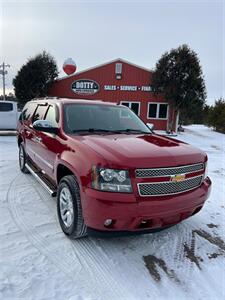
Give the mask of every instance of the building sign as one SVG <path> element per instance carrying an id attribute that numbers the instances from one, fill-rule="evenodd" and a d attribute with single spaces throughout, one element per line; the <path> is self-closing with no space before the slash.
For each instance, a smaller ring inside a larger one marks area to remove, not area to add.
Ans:
<path id="1" fill-rule="evenodd" d="M 79 94 L 88 95 L 92 95 L 98 92 L 99 90 L 99 84 L 93 80 L 85 79 L 80 79 L 73 82 L 71 87 L 74 93 Z"/>
<path id="2" fill-rule="evenodd" d="M 114 91 L 118 90 L 125 91 L 135 91 L 133 92 L 137 91 L 150 92 L 152 91 L 151 86 L 141 86 L 125 85 L 119 85 L 121 86 L 113 85 L 104 85 L 104 90 L 107 91 Z"/>
<path id="3" fill-rule="evenodd" d="M 121 85 L 120 88 L 120 90 L 125 91 L 137 91 L 137 86 L 127 86 Z"/>

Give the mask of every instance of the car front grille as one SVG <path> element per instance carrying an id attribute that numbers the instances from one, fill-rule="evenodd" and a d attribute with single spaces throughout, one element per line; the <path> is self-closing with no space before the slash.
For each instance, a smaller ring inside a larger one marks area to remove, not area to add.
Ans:
<path id="1" fill-rule="evenodd" d="M 176 167 L 162 168 L 141 169 L 136 169 L 135 172 L 136 178 L 144 178 L 153 177 L 168 176 L 181 174 L 185 174 L 194 172 L 203 171 L 204 169 L 204 165 L 203 163 L 199 163 L 197 164 L 189 165 Z"/>
<path id="2" fill-rule="evenodd" d="M 177 182 L 173 181 L 156 183 L 140 183 L 138 184 L 138 188 L 140 196 L 161 196 L 166 195 L 177 194 L 194 189 L 200 186 L 202 182 L 203 176 L 197 176 Z"/>

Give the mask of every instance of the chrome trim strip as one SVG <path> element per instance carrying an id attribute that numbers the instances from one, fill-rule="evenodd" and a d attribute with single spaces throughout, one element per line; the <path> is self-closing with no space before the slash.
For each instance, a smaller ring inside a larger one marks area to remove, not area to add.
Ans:
<path id="1" fill-rule="evenodd" d="M 205 163 L 196 163 L 198 164 L 184 165 L 176 167 L 170 167 L 154 168 L 149 168 L 135 169 L 135 174 L 136 178 L 143 178 L 160 177 L 168 177 L 172 175 L 170 174 L 166 175 L 154 176 L 140 177 L 136 175 L 137 170 L 138 171 L 142 172 L 143 171 L 161 170 L 173 169 L 177 169 L 181 168 L 190 167 L 198 165 L 203 165 L 203 168 L 196 171 L 181 173 L 184 174 L 188 174 L 196 172 L 204 171 L 205 169 Z"/>
<path id="2" fill-rule="evenodd" d="M 195 176 L 184 180 L 182 182 L 190 180 L 194 178 L 199 178 L 197 177 L 201 178 L 200 184 L 197 186 L 193 188 L 178 192 L 171 193 L 167 194 L 163 194 L 147 195 L 142 195 L 140 192 L 140 186 L 143 185 L 148 185 L 159 184 L 163 184 L 171 182 L 172 183 L 171 181 L 160 182 L 156 182 L 150 183 L 149 182 L 145 183 L 139 183 L 137 184 L 139 196 L 144 197 L 160 197 L 174 195 L 179 194 L 190 191 L 197 188 L 202 184 L 204 180 L 203 181 L 203 176 L 201 175 L 197 175 L 199 176 Z"/>
<path id="3" fill-rule="evenodd" d="M 44 188 L 45 188 L 48 193 L 53 197 L 56 195 L 56 192 L 49 188 L 47 184 L 36 174 L 30 166 L 26 163 L 25 165 L 26 167 L 29 171 L 37 180 L 42 186 Z"/>

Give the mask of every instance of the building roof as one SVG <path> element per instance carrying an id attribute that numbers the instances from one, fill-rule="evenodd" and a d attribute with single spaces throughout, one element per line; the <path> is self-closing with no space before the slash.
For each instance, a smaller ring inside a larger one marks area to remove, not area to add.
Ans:
<path id="1" fill-rule="evenodd" d="M 111 61 L 101 64 L 97 65 L 81 71 L 76 73 L 70 74 L 72 75 L 67 75 L 60 78 L 58 78 L 54 81 L 58 81 L 66 79 L 80 74 L 94 69 L 97 68 L 99 68 L 112 63 L 116 62 L 120 62 L 125 63 L 130 65 L 144 70 L 150 72 L 152 72 L 152 70 L 135 64 L 123 59 L 119 58 L 118 58 L 116 59 L 115 59 Z"/>

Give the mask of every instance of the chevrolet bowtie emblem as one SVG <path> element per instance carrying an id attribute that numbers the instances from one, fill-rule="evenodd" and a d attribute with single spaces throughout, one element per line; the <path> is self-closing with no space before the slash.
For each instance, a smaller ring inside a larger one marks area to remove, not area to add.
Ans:
<path id="1" fill-rule="evenodd" d="M 185 180 L 185 176 L 186 178 L 185 174 L 179 174 L 175 175 L 172 175 L 171 177 L 171 181 L 175 182 L 179 182 Z"/>

